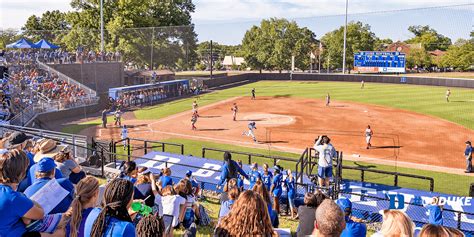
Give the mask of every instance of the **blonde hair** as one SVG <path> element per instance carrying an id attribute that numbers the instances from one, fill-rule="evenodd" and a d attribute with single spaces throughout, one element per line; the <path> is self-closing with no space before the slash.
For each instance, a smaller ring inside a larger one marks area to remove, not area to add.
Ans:
<path id="1" fill-rule="evenodd" d="M 71 217 L 70 228 L 70 234 L 69 236 L 73 237 L 77 237 L 78 230 L 81 223 L 83 206 L 87 203 L 98 194 L 99 188 L 99 184 L 98 180 L 94 177 L 90 176 L 87 176 L 79 182 L 75 188 L 75 196 L 67 213 L 67 215 Z"/>
<path id="2" fill-rule="evenodd" d="M 409 237 L 414 237 L 414 224 L 410 218 L 403 212 L 398 210 L 384 210 L 383 217 L 383 221 L 382 226 L 380 232 L 382 234 L 386 237 L 394 236 Z"/>

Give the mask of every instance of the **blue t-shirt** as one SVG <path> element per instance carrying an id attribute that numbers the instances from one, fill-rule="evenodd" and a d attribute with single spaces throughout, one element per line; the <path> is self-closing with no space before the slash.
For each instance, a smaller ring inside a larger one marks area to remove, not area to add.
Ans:
<path id="1" fill-rule="evenodd" d="M 272 182 L 273 176 L 274 175 L 270 172 L 268 172 L 266 176 L 264 173 L 264 172 L 261 173 L 262 181 L 265 185 L 268 191 L 269 190 L 270 190 Z"/>
<path id="2" fill-rule="evenodd" d="M 70 193 L 49 213 L 44 213 L 46 214 L 50 214 L 63 213 L 67 211 L 71 204 L 73 200 L 74 196 L 74 188 L 73 184 L 69 181 L 69 179 L 62 178 L 60 179 L 56 179 L 57 181 L 61 186 L 62 187 Z M 42 178 L 40 179 L 39 179 L 26 189 L 24 193 L 27 197 L 31 197 L 32 196 L 52 179 L 48 178 Z M 51 196 L 55 195 L 54 193 L 50 193 Z"/>
<path id="3" fill-rule="evenodd" d="M 136 237 L 135 228 L 132 222 L 122 221 L 114 217 L 107 217 L 106 223 L 108 223 L 103 232 L 105 237 Z M 84 237 L 90 237 L 93 225 L 99 214 L 101 210 L 100 208 L 94 208 L 90 213 L 87 218 L 85 222 L 84 233 Z"/>
<path id="4" fill-rule="evenodd" d="M 472 147 L 471 146 L 467 146 L 464 153 L 465 155 L 466 156 L 470 154 L 471 152 L 472 154 Z"/>
<path id="5" fill-rule="evenodd" d="M 347 216 L 345 217 L 346 223 L 346 227 L 343 231 L 340 236 L 343 237 L 365 237 L 366 235 L 367 230 L 365 225 L 361 223 L 355 222 L 348 217 Z"/>
<path id="6" fill-rule="evenodd" d="M 79 237 L 84 237 L 84 233 L 85 223 L 87 218 L 90 213 L 94 208 L 90 207 L 92 208 L 83 209 L 82 212 L 82 218 L 80 224 L 79 229 L 77 229 L 78 234 L 76 235 Z M 66 237 L 69 237 L 70 235 L 70 222 L 69 222 L 66 227 Z"/>
<path id="7" fill-rule="evenodd" d="M 244 184 L 244 177 L 240 175 L 238 175 L 237 180 L 237 187 L 239 188 L 243 188 Z"/>
<path id="8" fill-rule="evenodd" d="M 35 164 L 29 168 L 29 176 L 31 184 L 32 184 L 37 181 L 35 174 L 36 172 L 36 165 L 38 164 Z M 63 178 L 61 171 L 57 168 L 55 170 L 55 179 L 58 179 Z"/>
<path id="9" fill-rule="evenodd" d="M 235 201 L 233 200 L 228 200 L 224 202 L 221 205 L 219 213 L 219 219 L 225 216 L 230 212 L 231 208 Z"/>
<path id="10" fill-rule="evenodd" d="M 11 187 L 4 185 L 0 184 L 0 211 L 1 215 L 0 222 L 0 237 L 13 236 L 22 236 L 26 231 L 25 226 L 21 219 L 34 205 L 32 201 L 23 194 L 19 192 L 14 191 Z"/>
<path id="11" fill-rule="evenodd" d="M 249 178 L 245 172 L 243 170 L 238 164 L 238 163 L 232 160 L 233 166 L 236 168 L 236 172 L 234 177 L 231 177 L 227 163 L 224 163 L 221 170 L 222 170 L 220 178 L 220 180 L 218 183 L 219 186 L 223 185 L 227 180 L 234 178 L 238 178 L 239 174 L 246 178 L 246 179 L 250 179 Z M 236 176 L 238 177 L 235 177 Z"/>
<path id="12" fill-rule="evenodd" d="M 173 181 L 171 177 L 167 176 L 162 176 L 160 177 L 161 183 L 161 187 L 163 188 L 167 186 L 168 185 L 173 185 Z"/>
<path id="13" fill-rule="evenodd" d="M 34 156 L 35 155 L 29 152 L 26 152 L 26 154 L 29 160 L 29 165 L 27 171 L 26 176 L 19 184 L 17 190 L 18 192 L 22 192 L 32 184 L 31 172 L 30 174 L 29 170 L 35 163 L 33 158 Z M 33 174 L 34 176 L 34 173 Z"/>
<path id="14" fill-rule="evenodd" d="M 426 208 L 428 209 L 429 213 L 429 223 L 432 224 L 439 225 L 443 225 L 442 211 L 440 206 L 436 205 L 427 205 Z"/>
<path id="15" fill-rule="evenodd" d="M 249 189 L 252 189 L 255 184 L 259 178 L 261 181 L 261 174 L 257 171 L 253 170 L 251 171 L 250 171 L 248 175 L 250 184 Z"/>
<path id="16" fill-rule="evenodd" d="M 136 178 L 131 177 L 126 175 L 123 175 L 121 178 L 129 181 L 133 183 L 131 184 L 133 184 L 137 181 Z"/>
<path id="17" fill-rule="evenodd" d="M 273 191 L 273 195 L 276 197 L 280 197 L 282 193 L 282 174 L 278 174 L 274 176 L 273 179 L 272 183 L 274 187 Z"/>
<path id="18" fill-rule="evenodd" d="M 285 184 L 287 188 L 287 192 L 288 198 L 294 199 L 296 195 L 295 188 L 295 182 L 294 177 L 290 182 L 290 179 L 288 178 L 286 179 L 285 180 Z"/>

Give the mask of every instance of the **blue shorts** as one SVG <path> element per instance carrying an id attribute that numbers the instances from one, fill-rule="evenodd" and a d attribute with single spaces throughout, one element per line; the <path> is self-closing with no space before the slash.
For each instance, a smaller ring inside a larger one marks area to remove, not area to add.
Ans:
<path id="1" fill-rule="evenodd" d="M 318 167 L 318 177 L 324 179 L 333 177 L 332 176 L 332 166 L 327 166 L 329 167 Z"/>

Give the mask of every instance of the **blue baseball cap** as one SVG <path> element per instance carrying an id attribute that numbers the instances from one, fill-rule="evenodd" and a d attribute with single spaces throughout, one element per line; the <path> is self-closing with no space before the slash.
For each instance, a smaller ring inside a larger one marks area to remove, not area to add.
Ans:
<path id="1" fill-rule="evenodd" d="M 192 175 L 192 171 L 191 170 L 187 170 L 186 174 L 185 175 L 189 177 Z"/>
<path id="2" fill-rule="evenodd" d="M 56 168 L 56 165 L 53 159 L 48 157 L 44 158 L 42 158 L 37 164 L 36 168 L 36 172 L 48 172 Z"/>
<path id="3" fill-rule="evenodd" d="M 340 198 L 336 200 L 336 204 L 345 212 L 349 212 L 350 213 L 352 209 L 352 204 L 350 200 L 346 198 Z"/>

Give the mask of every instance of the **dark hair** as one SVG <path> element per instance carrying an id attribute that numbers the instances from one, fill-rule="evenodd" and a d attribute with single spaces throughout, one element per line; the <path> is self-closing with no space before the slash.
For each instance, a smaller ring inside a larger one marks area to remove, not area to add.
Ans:
<path id="1" fill-rule="evenodd" d="M 226 151 L 224 154 L 224 160 L 227 164 L 228 172 L 229 175 L 227 176 L 232 178 L 236 177 L 237 173 L 237 166 L 236 164 L 232 159 L 231 153 Z"/>
<path id="2" fill-rule="evenodd" d="M 157 237 L 162 237 L 165 231 L 164 223 L 163 223 L 162 219 L 159 218 L 153 215 L 148 215 L 144 217 L 137 223 L 136 230 L 137 237 L 146 237 L 150 236 Z"/>
<path id="3" fill-rule="evenodd" d="M 322 143 L 325 144 L 329 144 L 330 142 L 330 138 L 328 136 L 324 135 L 323 135 L 322 139 Z"/>
<path id="4" fill-rule="evenodd" d="M 328 198 L 326 195 L 319 190 L 317 190 L 313 193 L 309 192 L 305 194 L 304 199 L 304 204 L 307 206 L 317 208 L 324 200 Z"/>
<path id="5" fill-rule="evenodd" d="M 123 171 L 126 175 L 130 175 L 131 173 L 137 169 L 137 166 L 135 162 L 133 161 L 129 161 L 125 163 L 123 167 Z"/>
<path id="6" fill-rule="evenodd" d="M 25 178 L 26 174 L 29 164 L 29 160 L 24 152 L 19 150 L 10 150 L 10 151 L 0 156 L 0 183 L 19 183 Z"/>
<path id="7" fill-rule="evenodd" d="M 104 193 L 102 204 L 102 209 L 99 214 L 92 227 L 91 236 L 103 236 L 107 225 L 107 217 L 114 217 L 118 219 L 123 221 L 132 222 L 131 218 L 128 212 L 128 205 L 130 201 L 133 198 L 134 188 L 133 184 L 129 181 L 125 179 L 119 179 L 119 178 L 111 181 L 106 187 Z"/>
<path id="8" fill-rule="evenodd" d="M 193 193 L 192 186 L 191 182 L 190 181 L 186 179 L 183 179 L 179 181 L 178 184 L 176 184 L 174 188 L 176 192 L 179 195 L 185 198 L 186 198 L 187 195 L 191 195 Z"/>

